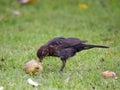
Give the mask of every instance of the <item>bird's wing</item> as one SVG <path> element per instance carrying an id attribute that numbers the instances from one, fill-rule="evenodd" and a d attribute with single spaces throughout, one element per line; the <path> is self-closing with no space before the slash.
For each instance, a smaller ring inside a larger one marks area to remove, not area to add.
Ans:
<path id="1" fill-rule="evenodd" d="M 56 37 L 58 38 L 54 38 L 48 41 L 47 44 L 48 45 L 57 44 L 56 40 L 57 41 L 60 41 L 66 38 L 60 37 Z"/>
<path id="2" fill-rule="evenodd" d="M 76 38 L 67 38 L 66 37 L 65 42 L 71 46 L 73 46 L 81 43 L 85 43 L 86 41 L 85 40 L 81 40 Z"/>
<path id="3" fill-rule="evenodd" d="M 78 44 L 86 42 L 86 41 L 81 40 L 76 38 L 66 38 L 58 37 L 60 38 L 55 38 L 49 41 L 48 41 L 47 45 L 51 46 L 58 49 L 61 48 L 59 49 L 71 47 Z"/>

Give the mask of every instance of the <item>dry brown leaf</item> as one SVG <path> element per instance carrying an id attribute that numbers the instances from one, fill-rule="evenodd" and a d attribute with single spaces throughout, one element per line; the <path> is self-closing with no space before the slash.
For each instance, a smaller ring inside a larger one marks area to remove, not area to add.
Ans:
<path id="1" fill-rule="evenodd" d="M 112 53 L 114 52 L 110 51 L 106 53 L 107 55 L 112 56 L 114 54 Z"/>

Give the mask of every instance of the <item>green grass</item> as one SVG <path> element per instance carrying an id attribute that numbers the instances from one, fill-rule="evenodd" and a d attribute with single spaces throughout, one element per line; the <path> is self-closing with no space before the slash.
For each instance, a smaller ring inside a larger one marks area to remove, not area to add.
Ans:
<path id="1" fill-rule="evenodd" d="M 120 8 L 119 9 L 120 4 L 119 0 L 41 0 L 33 4 L 24 5 L 20 5 L 16 0 L 0 0 L 0 86 L 3 86 L 7 90 L 34 90 L 35 87 L 33 87 L 27 83 L 27 78 L 31 78 L 35 81 L 39 82 L 41 85 L 36 88 L 39 90 L 91 90 L 93 87 L 96 90 L 119 90 L 120 86 L 120 59 L 119 55 L 120 47 L 119 43 L 120 37 L 120 24 L 119 20 Z M 60 36 L 65 37 L 74 37 L 79 38 L 83 40 L 87 40 L 91 44 L 96 44 L 105 45 L 111 47 L 108 49 L 94 49 L 86 51 L 83 51 L 79 53 L 74 57 L 67 61 L 67 64 L 63 72 L 61 73 L 58 72 L 61 66 L 61 61 L 57 58 L 53 57 L 49 57 L 45 58 L 43 65 L 44 69 L 44 72 L 33 77 L 26 74 L 23 69 L 25 63 L 30 60 L 33 59 L 39 60 L 36 55 L 36 52 L 39 47 L 45 43 L 50 39 L 56 37 Z M 100 73 L 106 70 L 110 70 L 117 73 L 118 78 L 117 80 L 113 79 L 106 79 L 100 76 Z M 21 12 L 23 16 L 15 16 L 12 12 L 13 10 L 17 10 Z M 88 8 L 84 10 L 84 9 L 79 8 L 79 4 L 81 4 L 84 3 L 88 5 Z M 66 84 L 65 80 L 69 77 L 71 78 Z M 104 59 L 103 63 L 100 59 Z"/>

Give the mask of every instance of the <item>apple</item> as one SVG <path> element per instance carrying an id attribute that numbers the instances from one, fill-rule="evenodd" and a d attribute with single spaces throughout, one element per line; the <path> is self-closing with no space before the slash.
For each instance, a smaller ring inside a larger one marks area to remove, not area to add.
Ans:
<path id="1" fill-rule="evenodd" d="M 101 73 L 102 76 L 108 78 L 116 78 L 116 73 L 111 71 L 105 71 Z"/>
<path id="2" fill-rule="evenodd" d="M 28 62 L 24 65 L 24 71 L 28 74 L 34 75 L 38 72 L 42 72 L 43 70 L 42 63 L 38 62 L 34 60 L 32 60 Z"/>

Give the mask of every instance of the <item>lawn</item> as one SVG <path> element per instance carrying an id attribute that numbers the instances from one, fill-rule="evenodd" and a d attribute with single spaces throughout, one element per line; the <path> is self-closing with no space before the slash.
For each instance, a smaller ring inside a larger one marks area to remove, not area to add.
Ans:
<path id="1" fill-rule="evenodd" d="M 22 5 L 16 0 L 0 0 L 0 86 L 4 87 L 4 90 L 119 90 L 120 88 L 120 78 L 119 80 L 120 74 L 120 42 L 119 44 L 120 36 L 120 24 L 119 20 L 120 10 L 120 4 L 119 0 L 37 0 L 37 2 L 32 4 L 28 4 Z M 43 62 L 44 72 L 40 73 L 35 76 L 31 76 L 25 73 L 23 69 L 26 62 L 30 61 L 32 59 L 38 60 L 37 55 L 36 57 L 36 52 L 39 47 L 44 44 L 50 39 L 55 37 L 72 37 L 79 38 L 83 40 L 87 40 L 89 44 L 105 45 L 111 47 L 108 49 L 92 49 L 87 51 L 83 51 L 77 54 L 76 56 L 69 59 L 63 72 L 58 72 L 61 66 L 61 62 L 59 58 L 53 57 L 46 57 Z M 108 78 L 103 78 L 100 73 L 107 70 L 114 71 L 117 75 L 118 79 Z M 30 78 L 40 84 L 38 87 L 34 87 L 28 84 L 26 80 Z M 12 12 L 16 10 L 16 11 L 20 12 L 20 15 L 16 15 Z M 81 8 L 79 5 L 86 4 L 86 8 Z"/>

